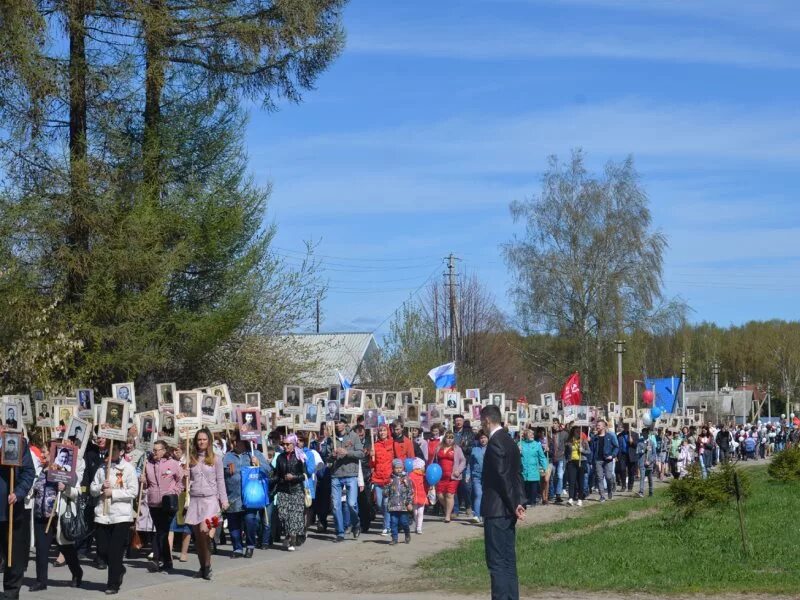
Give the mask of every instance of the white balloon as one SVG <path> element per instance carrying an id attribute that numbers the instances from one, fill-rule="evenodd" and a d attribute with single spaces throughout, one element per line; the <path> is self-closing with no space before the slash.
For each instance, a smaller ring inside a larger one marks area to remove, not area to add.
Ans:
<path id="1" fill-rule="evenodd" d="M 641 419 L 644 426 L 649 427 L 652 425 L 653 421 L 649 411 L 644 414 L 643 413 L 642 419 Z"/>

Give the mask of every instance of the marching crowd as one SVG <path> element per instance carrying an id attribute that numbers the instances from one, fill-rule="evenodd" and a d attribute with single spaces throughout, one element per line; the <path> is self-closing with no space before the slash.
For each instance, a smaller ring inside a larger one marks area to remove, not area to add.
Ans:
<path id="1" fill-rule="evenodd" d="M 8 495 L 8 506 L 0 502 L 0 534 L 5 536 L 11 519 L 13 546 L 4 569 L 5 598 L 18 598 L 32 546 L 35 550 L 36 580 L 30 591 L 47 590 L 49 566 L 69 568 L 72 587 L 83 585 L 81 558 L 93 560 L 92 567 L 108 571 L 106 594 L 118 593 L 126 572 L 124 557 L 148 553 L 148 569 L 154 572 L 174 572 L 173 548 L 180 537 L 177 560 L 186 563 L 191 542 L 201 565 L 194 577 L 212 578 L 212 557 L 229 538 L 232 558 L 252 558 L 256 549 L 278 547 L 291 552 L 303 545 L 309 527 L 337 542 L 373 531 L 391 544 L 411 542 L 411 531 L 422 535 L 425 516 L 438 516 L 446 524 L 462 516 L 480 525 L 483 460 L 489 437 L 484 431 L 474 431 L 467 420 L 457 414 L 449 430 L 435 423 L 425 434 L 398 421 L 370 432 L 359 422 L 351 428 L 345 421 L 337 422 L 330 433 L 324 425 L 318 433 L 271 432 L 267 447 L 242 440 L 237 429 L 220 435 L 200 428 L 185 449 L 155 440 L 150 453 L 138 449 L 135 428 L 126 444 L 109 445 L 104 438 L 94 437 L 77 465 L 75 486 L 47 481 L 48 446 L 33 433 L 20 468 L 0 470 L 0 494 Z M 627 424 L 611 429 L 600 418 L 594 429 L 565 425 L 555 418 L 551 428 L 525 428 L 517 435 L 526 506 L 554 503 L 580 507 L 594 490 L 602 503 L 620 489 L 632 492 L 638 478 L 638 495 L 653 494 L 653 478 L 684 477 L 693 461 L 699 463 L 704 476 L 718 462 L 764 458 L 797 440 L 800 429 L 785 424 L 767 425 L 686 427 L 682 430 L 632 431 Z M 254 475 L 265 491 L 262 499 L 250 499 L 246 484 Z M 10 520 L 9 506 L 18 506 Z"/>

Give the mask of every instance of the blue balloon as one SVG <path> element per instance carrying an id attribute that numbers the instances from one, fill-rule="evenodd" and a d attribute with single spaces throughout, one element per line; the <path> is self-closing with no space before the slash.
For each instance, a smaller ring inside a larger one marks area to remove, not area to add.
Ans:
<path id="1" fill-rule="evenodd" d="M 657 407 L 652 407 L 650 410 L 651 416 L 654 420 L 660 417 L 662 413 L 661 409 Z"/>
<path id="2" fill-rule="evenodd" d="M 404 462 L 404 466 L 406 474 L 407 473 L 411 473 L 413 469 L 413 465 L 414 459 L 410 458 L 406 458 Z"/>
<path id="3" fill-rule="evenodd" d="M 426 472 L 426 480 L 428 484 L 432 486 L 437 484 L 441 480 L 442 474 L 442 470 L 439 464 L 433 463 L 427 467 Z"/>

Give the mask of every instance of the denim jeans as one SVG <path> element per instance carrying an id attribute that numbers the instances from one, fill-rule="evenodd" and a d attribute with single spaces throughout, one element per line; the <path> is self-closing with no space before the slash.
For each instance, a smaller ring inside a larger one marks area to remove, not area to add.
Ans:
<path id="1" fill-rule="evenodd" d="M 257 529 L 257 543 L 266 546 L 271 543 L 272 531 L 271 526 L 273 511 L 273 504 L 271 503 L 266 506 L 266 508 L 258 511 L 259 526 Z M 265 514 L 265 509 L 266 511 L 266 517 Z"/>
<path id="2" fill-rule="evenodd" d="M 390 515 L 388 510 L 388 506 L 384 502 L 384 491 L 383 487 L 379 485 L 375 485 L 374 488 L 376 501 L 383 519 L 383 524 L 382 529 L 386 530 L 390 530 Z"/>
<path id="3" fill-rule="evenodd" d="M 357 502 L 358 494 L 358 484 L 357 477 L 332 477 L 331 482 L 331 501 L 333 508 L 337 537 L 343 537 L 345 529 L 345 521 L 343 517 L 342 496 L 343 490 L 346 490 L 347 501 L 346 505 L 346 509 L 349 516 L 349 522 L 355 530 L 359 525 L 358 506 Z"/>
<path id="4" fill-rule="evenodd" d="M 408 514 L 406 511 L 392 511 L 390 514 L 390 521 L 391 535 L 393 540 L 398 540 L 399 530 L 402 529 L 404 533 L 409 534 L 410 532 Z"/>
<path id="5" fill-rule="evenodd" d="M 244 534 L 244 542 L 247 548 L 254 548 L 256 541 L 256 533 L 258 526 L 260 509 L 247 509 L 240 512 L 227 513 L 228 524 L 233 550 L 234 552 L 243 553 L 243 532 Z"/>
<path id="6" fill-rule="evenodd" d="M 471 484 L 466 483 L 465 478 L 462 478 L 458 485 L 456 497 L 455 498 L 453 514 L 459 514 L 459 506 L 463 501 L 464 510 L 471 510 L 472 501 L 471 496 Z"/>
<path id="7" fill-rule="evenodd" d="M 562 459 L 553 463 L 553 467 L 549 482 L 549 495 L 552 501 L 557 496 L 561 496 L 563 490 L 564 478 L 566 463 L 566 459 Z"/>
<path id="8" fill-rule="evenodd" d="M 472 503 L 473 515 L 480 517 L 482 494 L 482 480 L 480 476 L 478 477 L 473 476 L 471 479 L 472 493 Z"/>
<path id="9" fill-rule="evenodd" d="M 606 497 L 606 492 L 611 499 L 615 484 L 614 461 L 609 461 L 600 460 L 595 462 L 595 468 L 596 482 L 601 499 Z M 603 479 L 605 479 L 606 489 L 603 489 Z"/>

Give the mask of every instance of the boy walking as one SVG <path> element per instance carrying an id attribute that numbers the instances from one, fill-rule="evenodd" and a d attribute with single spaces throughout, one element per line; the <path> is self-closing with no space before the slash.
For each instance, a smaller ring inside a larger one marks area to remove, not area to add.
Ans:
<path id="1" fill-rule="evenodd" d="M 402 529 L 405 535 L 404 542 L 409 544 L 411 539 L 408 514 L 413 508 L 413 491 L 412 486 L 404 471 L 404 462 L 398 458 L 392 461 L 393 472 L 391 481 L 384 488 L 384 497 L 390 516 L 391 540 L 390 545 L 398 544 L 399 530 Z"/>

